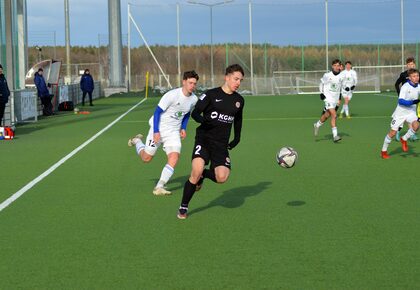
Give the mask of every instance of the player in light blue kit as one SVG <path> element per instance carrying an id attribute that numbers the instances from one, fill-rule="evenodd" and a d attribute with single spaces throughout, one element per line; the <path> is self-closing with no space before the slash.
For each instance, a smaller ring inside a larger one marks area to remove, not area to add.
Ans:
<path id="1" fill-rule="evenodd" d="M 400 139 L 403 151 L 407 153 L 408 149 L 407 140 L 415 134 L 419 128 L 419 124 L 416 110 L 417 105 L 419 102 L 420 89 L 419 82 L 419 71 L 416 69 L 409 69 L 407 72 L 408 76 L 408 80 L 401 88 L 398 101 L 398 105 L 392 116 L 391 129 L 385 138 L 381 154 L 382 158 L 386 159 L 390 158 L 387 152 L 388 147 L 399 128 L 401 126 L 406 122 L 410 124 L 411 126 L 407 133 L 402 137 Z"/>

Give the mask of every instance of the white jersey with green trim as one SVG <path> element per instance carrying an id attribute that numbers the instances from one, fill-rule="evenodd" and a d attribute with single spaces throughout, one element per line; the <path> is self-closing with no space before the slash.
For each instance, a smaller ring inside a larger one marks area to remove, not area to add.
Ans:
<path id="1" fill-rule="evenodd" d="M 332 72 L 330 72 L 332 71 L 325 73 L 321 79 L 321 82 L 319 87 L 320 91 L 320 92 L 324 94 L 326 98 L 325 100 L 329 102 L 333 102 L 336 103 L 338 102 L 342 87 L 344 78 L 342 74 L 340 73 L 336 75 Z"/>
<path id="2" fill-rule="evenodd" d="M 163 111 L 160 117 L 159 130 L 160 132 L 165 131 L 165 132 L 174 131 L 180 131 L 181 127 L 182 121 L 185 115 L 192 111 L 198 99 L 194 93 L 189 96 L 185 96 L 182 91 L 182 87 L 180 87 L 169 91 L 163 95 L 158 105 Z M 149 119 L 149 124 L 152 129 L 153 125 L 154 116 Z"/>
<path id="3" fill-rule="evenodd" d="M 345 70 L 340 73 L 342 74 L 344 79 L 343 82 L 343 91 L 346 87 L 350 88 L 357 85 L 357 74 L 355 70 L 351 69 L 349 70 Z"/>

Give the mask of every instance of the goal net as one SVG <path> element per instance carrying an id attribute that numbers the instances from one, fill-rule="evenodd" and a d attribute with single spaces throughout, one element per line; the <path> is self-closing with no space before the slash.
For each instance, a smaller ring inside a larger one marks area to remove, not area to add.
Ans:
<path id="1" fill-rule="evenodd" d="M 325 72 L 326 71 L 279 71 L 273 72 L 274 91 L 278 94 L 314 94 L 319 93 L 319 88 L 320 80 Z M 354 67 L 358 75 L 358 84 L 355 93 L 379 93 L 381 90 L 381 75 L 383 79 L 383 68 L 372 66 L 367 67 Z M 393 74 L 394 78 L 398 74 Z"/>

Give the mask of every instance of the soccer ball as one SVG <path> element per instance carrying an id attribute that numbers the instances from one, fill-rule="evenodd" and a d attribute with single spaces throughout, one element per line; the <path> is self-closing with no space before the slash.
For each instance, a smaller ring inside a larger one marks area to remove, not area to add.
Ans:
<path id="1" fill-rule="evenodd" d="M 298 153 L 291 147 L 284 147 L 280 149 L 276 156 L 277 163 L 282 167 L 285 168 L 290 168 L 294 166 L 298 158 Z"/>

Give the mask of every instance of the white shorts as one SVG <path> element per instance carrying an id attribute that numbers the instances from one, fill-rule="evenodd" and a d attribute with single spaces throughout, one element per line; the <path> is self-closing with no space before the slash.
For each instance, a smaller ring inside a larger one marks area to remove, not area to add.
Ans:
<path id="1" fill-rule="evenodd" d="M 412 111 L 411 112 L 403 114 L 396 114 L 394 113 L 392 117 L 391 125 L 390 125 L 392 130 L 397 131 L 398 131 L 399 128 L 403 126 L 404 122 L 406 122 L 410 124 L 418 119 L 416 112 Z"/>
<path id="2" fill-rule="evenodd" d="M 332 101 L 324 100 L 325 105 L 324 109 L 327 110 L 331 109 L 335 109 L 338 104 L 338 102 L 334 101 Z"/>
<path id="3" fill-rule="evenodd" d="M 342 97 L 344 98 L 348 98 L 350 100 L 352 99 L 353 91 L 349 90 L 351 91 L 344 91 L 346 90 L 342 91 Z"/>
<path id="4" fill-rule="evenodd" d="M 153 140 L 154 131 L 152 126 L 149 131 L 148 135 L 145 141 L 145 152 L 153 157 L 155 155 L 159 147 L 163 144 L 163 149 L 167 155 L 168 154 L 173 152 L 180 153 L 181 151 L 181 140 L 179 131 L 161 131 L 160 134 L 161 135 L 160 142 L 156 144 Z"/>

